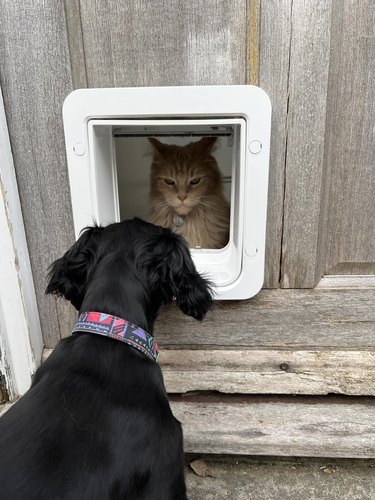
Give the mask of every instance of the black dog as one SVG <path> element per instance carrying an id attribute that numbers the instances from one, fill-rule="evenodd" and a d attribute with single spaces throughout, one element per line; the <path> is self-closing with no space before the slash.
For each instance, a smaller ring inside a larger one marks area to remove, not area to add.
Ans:
<path id="1" fill-rule="evenodd" d="M 135 219 L 102 227 L 87 228 L 70 250 L 53 264 L 46 292 L 65 297 L 82 313 L 92 311 L 116 316 L 136 325 L 132 342 L 136 348 L 108 337 L 82 331 L 62 340 L 47 360 L 37 371 L 31 388 L 0 420 L 0 499 L 5 500 L 80 500 L 132 499 L 178 500 L 186 498 L 181 424 L 172 416 L 159 365 L 151 358 L 156 349 L 151 338 L 144 340 L 148 351 L 141 344 L 144 331 L 151 333 L 159 309 L 174 299 L 184 313 L 201 321 L 213 301 L 208 283 L 197 273 L 186 244 L 183 239 L 167 230 Z"/>

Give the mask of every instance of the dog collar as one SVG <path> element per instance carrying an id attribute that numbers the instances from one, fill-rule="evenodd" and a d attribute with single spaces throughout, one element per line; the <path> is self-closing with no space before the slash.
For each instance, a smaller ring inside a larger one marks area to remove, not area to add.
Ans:
<path id="1" fill-rule="evenodd" d="M 79 333 L 92 333 L 116 339 L 129 345 L 140 351 L 152 360 L 157 361 L 159 352 L 158 347 L 152 336 L 144 330 L 137 326 L 128 322 L 127 320 L 111 315 L 93 311 L 81 313 L 72 331 L 72 334 Z"/>

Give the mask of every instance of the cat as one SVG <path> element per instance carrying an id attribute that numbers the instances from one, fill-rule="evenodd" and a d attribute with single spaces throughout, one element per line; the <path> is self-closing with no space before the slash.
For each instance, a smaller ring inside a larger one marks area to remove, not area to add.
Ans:
<path id="1" fill-rule="evenodd" d="M 150 188 L 150 222 L 168 228 L 181 235 L 185 238 L 191 248 L 222 248 L 226 246 L 229 239 L 230 207 L 223 193 L 222 176 L 217 163 L 211 153 L 217 137 L 204 137 L 199 141 L 190 143 L 184 146 L 162 143 L 154 138 L 148 138 L 153 147 L 153 159 L 151 167 Z"/>

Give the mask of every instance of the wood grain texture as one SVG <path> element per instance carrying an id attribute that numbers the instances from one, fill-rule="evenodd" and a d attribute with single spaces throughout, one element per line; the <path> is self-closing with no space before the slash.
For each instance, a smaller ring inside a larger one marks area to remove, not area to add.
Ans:
<path id="1" fill-rule="evenodd" d="M 260 35 L 261 15 L 260 17 L 261 0 L 247 0 L 247 68 L 246 83 L 252 85 L 259 85 L 259 77 Z"/>
<path id="2" fill-rule="evenodd" d="M 287 456 L 362 458 L 375 458 L 374 436 L 375 432 L 375 401 L 370 398 L 278 398 L 265 398 L 243 397 L 239 398 L 221 397 L 219 401 L 217 398 L 199 398 L 187 400 L 172 397 L 172 410 L 176 418 L 181 421 L 183 427 L 185 452 L 192 453 Z"/>
<path id="3" fill-rule="evenodd" d="M 289 74 L 292 19 L 292 0 L 263 0 L 261 4 L 260 49 L 259 85 L 269 94 L 272 105 L 272 120 L 270 165 L 268 199 L 265 274 L 264 287 L 269 288 L 279 288 L 280 272 L 281 248 L 283 224 L 285 178 L 285 167 Z"/>
<path id="4" fill-rule="evenodd" d="M 222 302 L 200 323 L 182 314 L 173 306 L 161 313 L 155 325 L 155 337 L 161 347 L 176 348 L 233 348 L 239 349 L 244 348 L 302 350 L 340 350 L 344 349 L 359 350 L 373 350 L 375 345 L 375 293 L 375 289 L 353 290 L 348 289 L 334 290 L 315 289 L 311 290 L 263 290 L 254 298 L 248 301 L 234 302 Z"/>
<path id="5" fill-rule="evenodd" d="M 192 2 L 155 0 L 148 2 L 137 0 L 94 2 L 90 0 L 81 0 L 81 9 L 83 36 L 85 51 L 88 83 L 90 87 L 178 85 L 244 84 L 246 80 L 246 35 L 247 29 L 246 0 L 217 0 L 213 1 L 199 0 Z"/>
<path id="6" fill-rule="evenodd" d="M 324 141 L 330 46 L 331 0 L 320 0 L 315 2 L 303 1 L 293 2 L 288 105 L 284 217 L 281 279 L 283 288 L 304 288 L 313 287 L 321 276 L 317 276 L 317 263 L 320 259 L 319 246 L 319 232 L 323 223 L 320 217 L 324 186 Z"/>
<path id="7" fill-rule="evenodd" d="M 80 0 L 64 0 L 64 6 L 66 22 L 67 37 L 70 59 L 71 72 L 73 87 L 74 89 L 85 88 L 87 87 L 87 81 L 85 55 L 81 21 Z"/>
<path id="8" fill-rule="evenodd" d="M 329 191 L 328 228 L 327 248 L 325 254 L 325 272 L 331 274 L 349 274 L 356 272 L 362 274 L 375 274 L 375 178 L 374 174 L 375 158 L 375 130 L 374 126 L 375 104 L 375 38 L 374 34 L 375 18 L 375 3 L 370 0 L 359 2 L 343 2 L 334 0 L 333 5 L 330 74 L 328 93 L 327 135 L 325 164 L 330 167 Z"/>
<path id="9" fill-rule="evenodd" d="M 162 350 L 160 356 L 160 364 L 163 370 L 165 385 L 169 393 L 184 393 L 190 391 L 218 391 L 222 393 L 251 394 L 294 394 L 315 395 L 338 394 L 375 396 L 375 352 L 357 351 L 324 351 L 256 350 L 213 350 Z"/>
<path id="10" fill-rule="evenodd" d="M 319 282 L 317 286 L 318 288 L 333 289 L 366 289 L 366 288 L 373 289 L 375 288 L 375 275 L 329 275 L 323 277 Z"/>
<path id="11" fill-rule="evenodd" d="M 61 109 L 63 101 L 72 88 L 67 47 L 63 4 L 49 0 L 38 2 L 17 0 L 13 2 L 0 2 L 0 41 L 1 81 L 21 203 L 42 328 L 45 344 L 53 346 L 61 336 L 69 331 L 72 317 L 70 307 L 44 296 L 47 269 L 53 260 L 62 255 L 74 240 L 62 124 Z"/>
<path id="12" fill-rule="evenodd" d="M 197 347 L 193 350 L 185 349 L 161 349 L 158 363 L 162 368 L 166 390 L 170 394 L 176 393 L 180 394 L 197 391 L 215 391 L 225 394 L 271 394 L 316 395 L 339 394 L 354 396 L 375 396 L 375 353 L 366 351 L 340 350 L 323 351 L 260 349 L 201 349 Z M 48 358 L 52 350 L 44 349 L 43 362 Z"/>

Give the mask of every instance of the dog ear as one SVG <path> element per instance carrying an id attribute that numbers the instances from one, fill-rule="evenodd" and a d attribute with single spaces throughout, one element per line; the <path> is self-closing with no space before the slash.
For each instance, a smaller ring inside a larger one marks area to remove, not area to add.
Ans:
<path id="1" fill-rule="evenodd" d="M 177 252 L 174 251 L 170 262 L 173 285 L 174 295 L 176 299 L 176 303 L 182 312 L 198 320 L 202 320 L 213 303 L 213 294 L 210 282 L 199 274 L 196 269 L 186 242 L 180 238 L 183 241 L 179 243 Z"/>
<path id="2" fill-rule="evenodd" d="M 213 302 L 213 295 L 210 283 L 197 272 L 186 242 L 182 237 L 174 234 L 168 230 L 163 230 L 166 231 L 153 241 L 148 243 L 148 249 L 140 255 L 139 264 L 147 273 L 146 279 L 151 287 L 162 299 L 162 304 L 170 303 L 174 297 L 182 312 L 198 320 L 202 320 Z"/>
<path id="3" fill-rule="evenodd" d="M 48 275 L 49 282 L 46 290 L 46 294 L 53 294 L 70 301 L 78 311 L 81 306 L 88 280 L 94 268 L 98 258 L 98 245 L 99 235 L 104 228 L 96 226 L 85 228 L 76 242 L 61 258 L 51 264 Z"/>

